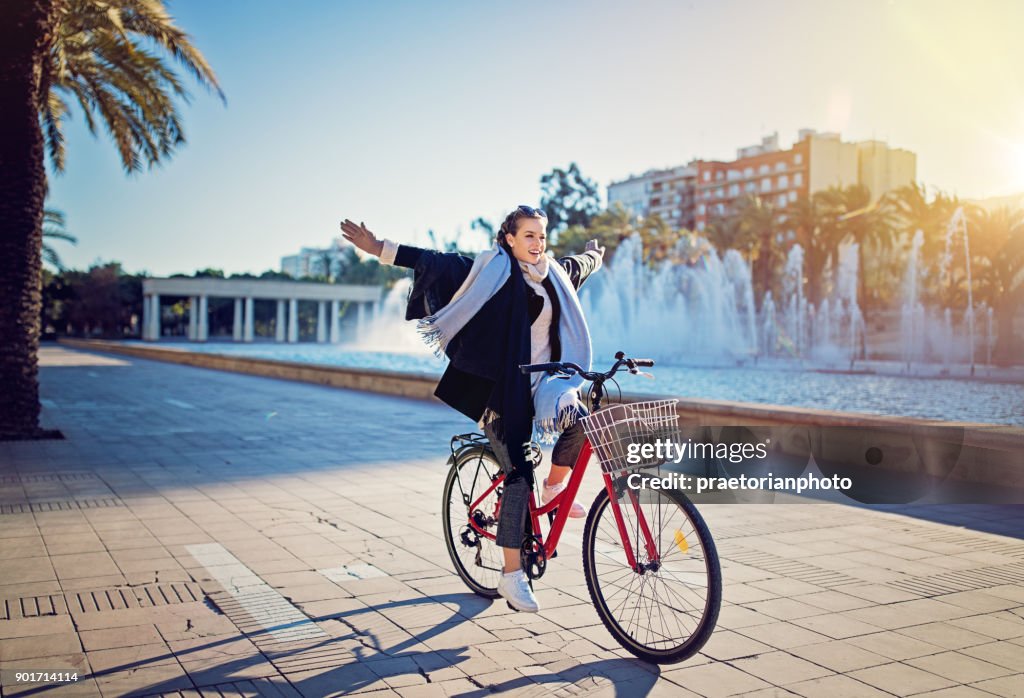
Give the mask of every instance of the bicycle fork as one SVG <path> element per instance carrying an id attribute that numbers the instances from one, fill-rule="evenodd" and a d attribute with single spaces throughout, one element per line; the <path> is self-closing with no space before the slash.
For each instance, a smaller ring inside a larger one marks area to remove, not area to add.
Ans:
<path id="1" fill-rule="evenodd" d="M 612 478 L 607 472 L 603 476 L 614 518 L 621 538 L 628 563 L 631 568 L 638 573 L 642 573 L 649 569 L 657 569 L 660 565 L 660 556 L 635 491 L 627 486 L 625 488 L 635 514 L 638 527 L 642 535 L 648 562 L 640 564 L 636 556 L 620 505 L 616 486 Z"/>

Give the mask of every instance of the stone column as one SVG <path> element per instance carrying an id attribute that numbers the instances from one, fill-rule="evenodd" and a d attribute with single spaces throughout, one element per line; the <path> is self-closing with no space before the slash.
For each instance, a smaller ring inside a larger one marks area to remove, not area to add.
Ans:
<path id="1" fill-rule="evenodd" d="M 144 295 L 143 302 L 143 315 L 141 329 L 142 340 L 147 341 L 151 340 L 152 319 L 151 318 L 152 309 L 151 304 L 151 295 Z"/>
<path id="2" fill-rule="evenodd" d="M 162 334 L 160 310 L 160 298 L 159 294 L 152 294 L 152 310 L 151 314 L 152 320 L 152 334 L 151 339 L 158 342 Z"/>
<path id="3" fill-rule="evenodd" d="M 298 332 L 298 314 L 297 299 L 293 298 L 289 299 L 288 318 L 288 343 L 297 343 L 299 335 Z"/>
<path id="4" fill-rule="evenodd" d="M 318 301 L 316 340 L 319 343 L 325 343 L 327 338 L 326 315 L 326 303 L 323 301 Z"/>
<path id="5" fill-rule="evenodd" d="M 276 300 L 277 306 L 277 311 L 275 327 L 275 341 L 281 343 L 285 342 L 286 334 L 286 318 L 285 301 L 280 299 Z"/>
<path id="6" fill-rule="evenodd" d="M 330 343 L 335 344 L 340 342 L 339 302 L 338 300 L 332 300 L 330 303 L 330 308 L 329 339 Z"/>
<path id="7" fill-rule="evenodd" d="M 365 330 L 365 318 L 366 314 L 365 309 L 366 303 L 357 300 L 355 303 L 357 310 L 357 339 L 361 339 L 362 336 Z"/>
<path id="8" fill-rule="evenodd" d="M 198 332 L 198 297 L 192 296 L 189 300 L 189 320 L 188 339 L 191 341 L 196 341 Z"/>
<path id="9" fill-rule="evenodd" d="M 254 338 L 254 300 L 251 296 L 244 299 L 244 314 L 243 337 L 243 342 L 252 342 Z"/>
<path id="10" fill-rule="evenodd" d="M 233 339 L 236 343 L 242 340 L 242 299 L 236 298 L 234 301 L 233 326 Z"/>
<path id="11" fill-rule="evenodd" d="M 197 341 L 202 342 L 206 342 L 208 338 L 208 297 L 202 294 L 199 298 L 199 304 L 197 336 Z"/>

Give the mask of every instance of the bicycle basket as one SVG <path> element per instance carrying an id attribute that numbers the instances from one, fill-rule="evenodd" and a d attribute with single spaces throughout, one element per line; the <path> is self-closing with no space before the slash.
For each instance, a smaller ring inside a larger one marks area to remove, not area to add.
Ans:
<path id="1" fill-rule="evenodd" d="M 645 458 L 640 448 L 645 444 L 654 444 L 655 440 L 679 442 L 679 420 L 676 408 L 678 399 L 667 399 L 614 405 L 599 411 L 582 419 L 583 427 L 604 472 L 609 473 L 655 466 L 664 463 L 666 458 L 657 458 L 656 453 Z M 663 454 L 667 449 L 661 448 Z"/>

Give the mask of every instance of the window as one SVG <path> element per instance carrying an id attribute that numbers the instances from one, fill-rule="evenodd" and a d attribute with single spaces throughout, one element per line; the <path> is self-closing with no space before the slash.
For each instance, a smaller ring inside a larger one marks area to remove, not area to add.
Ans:
<path id="1" fill-rule="evenodd" d="M 741 171 L 734 169 L 730 169 L 727 174 L 727 179 L 731 181 L 737 179 L 741 178 Z"/>
<path id="2" fill-rule="evenodd" d="M 718 171 L 716 174 L 716 180 L 719 180 L 723 179 L 723 174 L 725 174 L 721 171 Z"/>
<path id="3" fill-rule="evenodd" d="M 738 184 L 730 184 L 728 192 L 729 196 L 733 197 L 738 196 L 740 192 L 740 188 Z"/>
<path id="4" fill-rule="evenodd" d="M 802 155 L 801 153 L 798 153 L 794 155 L 794 162 L 797 166 L 798 165 L 802 164 L 803 160 Z"/>
<path id="5" fill-rule="evenodd" d="M 777 185 L 777 189 L 787 189 L 789 186 L 789 181 L 788 176 L 784 175 L 778 176 Z"/>
<path id="6" fill-rule="evenodd" d="M 724 194 L 724 188 L 722 187 L 718 187 L 715 191 L 715 197 L 718 198 L 723 198 Z"/>
<path id="7" fill-rule="evenodd" d="M 790 202 L 795 202 L 797 199 L 797 192 L 792 190 L 788 192 L 788 198 Z"/>
<path id="8" fill-rule="evenodd" d="M 761 179 L 761 192 L 771 192 L 771 181 L 769 178 Z"/>
<path id="9" fill-rule="evenodd" d="M 703 177 L 704 181 L 710 181 L 711 176 L 711 172 L 710 171 L 706 171 L 702 174 L 704 175 Z"/>
<path id="10" fill-rule="evenodd" d="M 759 169 L 759 174 L 766 174 L 770 172 L 770 168 L 768 164 L 762 164 Z"/>
<path id="11" fill-rule="evenodd" d="M 721 215 L 724 214 L 724 204 L 719 203 L 715 205 L 715 209 L 717 214 Z"/>
<path id="12" fill-rule="evenodd" d="M 752 193 L 756 192 L 756 184 L 752 181 L 747 182 L 743 190 L 748 193 Z"/>
<path id="13" fill-rule="evenodd" d="M 706 211 L 706 207 L 704 203 L 697 205 L 697 211 L 698 215 L 705 215 Z"/>
<path id="14" fill-rule="evenodd" d="M 711 191 L 709 190 L 705 190 L 703 194 L 703 198 L 706 199 L 710 199 L 711 197 Z"/>
<path id="15" fill-rule="evenodd" d="M 776 172 L 781 172 L 786 170 L 786 165 L 785 161 L 780 161 L 776 164 L 775 168 Z"/>
<path id="16" fill-rule="evenodd" d="M 659 197 L 655 197 L 651 199 L 651 205 L 652 207 L 661 205 L 661 201 Z"/>
<path id="17" fill-rule="evenodd" d="M 703 231 L 705 228 L 705 222 L 703 221 L 699 221 L 696 225 L 698 231 Z"/>
<path id="18" fill-rule="evenodd" d="M 803 177 L 802 173 L 795 173 L 793 177 L 793 184 L 795 187 L 799 187 L 803 185 Z"/>
<path id="19" fill-rule="evenodd" d="M 749 178 L 753 176 L 754 172 L 754 171 L 753 167 L 746 167 L 744 170 L 744 177 Z"/>
<path id="20" fill-rule="evenodd" d="M 787 202 L 787 197 L 785 193 L 778 195 L 777 204 L 780 208 L 786 206 Z"/>

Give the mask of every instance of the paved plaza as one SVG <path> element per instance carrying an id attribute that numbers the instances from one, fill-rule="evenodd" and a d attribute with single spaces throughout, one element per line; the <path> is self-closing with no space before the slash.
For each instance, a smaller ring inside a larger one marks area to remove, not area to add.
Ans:
<path id="1" fill-rule="evenodd" d="M 1024 696 L 1024 507 L 943 506 L 908 512 L 878 511 L 836 504 L 701 505 L 723 558 L 724 599 L 717 631 L 701 653 L 683 664 L 657 667 L 635 660 L 611 639 L 590 603 L 581 568 L 582 521 L 571 522 L 538 590 L 542 613 L 520 614 L 469 593 L 452 570 L 441 535 L 440 508 L 448 438 L 473 426 L 443 405 L 47 346 L 40 355 L 44 426 L 61 430 L 66 440 L 0 443 L 0 668 L 3 695 L 315 696 L 371 693 L 381 696 L 480 696 L 499 691 L 516 696 L 898 696 Z M 77 672 L 79 681 L 65 684 L 15 682 L 15 671 Z M 589 504 L 601 483 L 595 467 L 584 482 L 583 501 Z"/>

